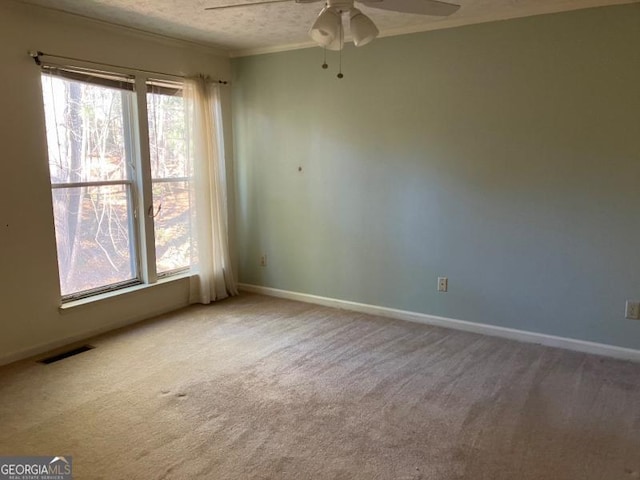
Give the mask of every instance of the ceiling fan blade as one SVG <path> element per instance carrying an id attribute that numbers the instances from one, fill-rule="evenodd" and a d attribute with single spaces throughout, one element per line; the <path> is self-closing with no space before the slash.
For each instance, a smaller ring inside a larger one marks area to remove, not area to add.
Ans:
<path id="1" fill-rule="evenodd" d="M 276 3 L 289 2 L 293 0 L 262 0 L 260 1 L 251 2 L 245 3 L 239 3 L 223 5 L 210 7 L 205 8 L 204 10 L 215 10 L 233 8 L 250 6 L 255 5 L 259 5 Z"/>
<path id="2" fill-rule="evenodd" d="M 456 12 L 460 7 L 460 5 L 434 0 L 356 0 L 367 6 L 373 8 L 407 13 L 437 16 L 448 16 Z"/>

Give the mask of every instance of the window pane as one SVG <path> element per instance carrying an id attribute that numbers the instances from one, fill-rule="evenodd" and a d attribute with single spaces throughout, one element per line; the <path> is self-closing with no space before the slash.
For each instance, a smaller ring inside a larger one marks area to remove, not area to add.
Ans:
<path id="1" fill-rule="evenodd" d="M 128 184 L 111 186 L 64 188 L 53 189 L 53 199 L 58 258 L 62 295 L 64 296 L 137 278 L 135 256 L 132 250 L 132 237 L 130 211 L 130 194 Z"/>
<path id="2" fill-rule="evenodd" d="M 156 214 L 154 218 L 156 246 L 156 266 L 158 275 L 190 266 L 191 260 L 191 252 L 190 217 L 193 213 L 190 191 L 191 166 L 189 162 L 184 100 L 180 90 L 163 89 L 154 84 L 150 84 L 147 99 L 149 122 L 149 138 L 151 158 L 151 170 L 153 182 L 153 201 Z"/>
<path id="3" fill-rule="evenodd" d="M 185 113 L 185 106 L 183 97 L 179 95 L 171 95 L 152 93 L 148 93 L 147 97 L 149 128 L 149 138 L 151 158 L 151 171 L 153 179 L 164 178 L 184 178 L 190 176 L 190 167 L 188 159 Z"/>
<path id="4" fill-rule="evenodd" d="M 46 122 L 50 172 L 52 183 L 72 183 L 94 181 L 123 180 L 128 177 L 125 130 L 127 119 L 124 113 L 125 103 L 131 100 L 132 92 L 64 79 L 43 73 L 42 80 Z"/>
<path id="5" fill-rule="evenodd" d="M 153 192 L 156 214 L 154 219 L 156 248 L 157 270 L 159 274 L 190 266 L 191 255 L 190 251 L 191 243 L 190 226 L 191 204 L 189 188 L 189 182 L 164 182 L 153 184 Z"/>

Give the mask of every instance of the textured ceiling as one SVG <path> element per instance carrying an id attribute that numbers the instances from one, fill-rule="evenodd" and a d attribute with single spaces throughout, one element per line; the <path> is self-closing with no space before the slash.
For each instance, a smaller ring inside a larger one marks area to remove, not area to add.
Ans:
<path id="1" fill-rule="evenodd" d="M 217 47 L 234 55 L 238 55 L 291 48 L 312 44 L 306 34 L 323 3 L 298 4 L 293 1 L 288 2 L 211 11 L 204 11 L 205 7 L 235 3 L 247 3 L 256 0 L 20 0 L 26 3 L 38 5 L 155 33 Z M 442 18 L 391 12 L 356 5 L 375 22 L 383 36 L 470 24 L 502 19 L 624 3 L 635 3 L 639 0 L 449 0 L 459 4 L 463 7 L 450 17 Z"/>

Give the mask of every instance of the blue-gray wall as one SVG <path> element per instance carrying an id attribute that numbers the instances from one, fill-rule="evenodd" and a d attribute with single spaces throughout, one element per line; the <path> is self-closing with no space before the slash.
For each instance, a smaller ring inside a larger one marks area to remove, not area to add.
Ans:
<path id="1" fill-rule="evenodd" d="M 361 49 L 347 48 L 343 58 L 344 80 L 336 79 L 337 55 L 329 51 L 330 70 L 321 70 L 322 50 L 318 48 L 234 59 L 233 104 L 237 189 L 236 216 L 240 282 L 640 349 L 640 321 L 624 320 L 625 299 L 640 299 L 640 4 L 547 15 L 381 39 Z M 449 277 L 449 293 L 436 293 L 436 276 Z M 268 254 L 268 267 L 258 266 L 261 253 Z"/>

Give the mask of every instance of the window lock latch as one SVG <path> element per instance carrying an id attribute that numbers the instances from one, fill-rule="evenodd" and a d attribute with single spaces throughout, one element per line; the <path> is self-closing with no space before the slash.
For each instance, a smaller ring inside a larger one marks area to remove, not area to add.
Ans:
<path id="1" fill-rule="evenodd" d="M 152 205 L 150 205 L 147 211 L 147 214 L 149 218 L 155 218 L 160 214 L 162 206 L 162 204 L 160 204 L 155 212 L 154 211 L 154 206 Z"/>

